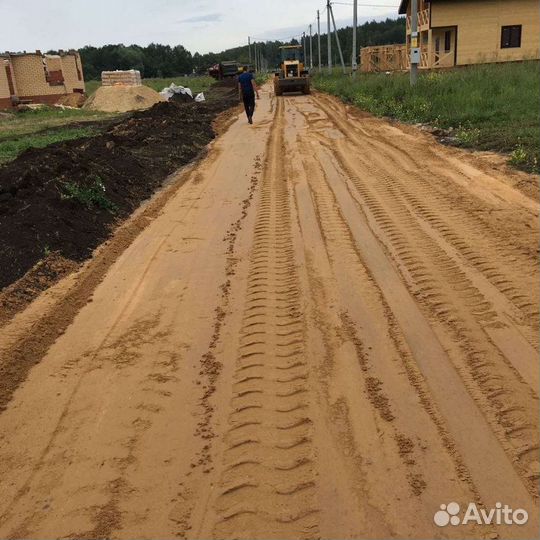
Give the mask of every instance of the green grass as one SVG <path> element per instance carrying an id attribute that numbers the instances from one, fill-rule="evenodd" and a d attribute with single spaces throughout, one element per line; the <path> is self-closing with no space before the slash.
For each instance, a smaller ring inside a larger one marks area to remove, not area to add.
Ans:
<path id="1" fill-rule="evenodd" d="M 408 73 L 378 74 L 359 74 L 356 79 L 340 74 L 315 76 L 313 83 L 315 87 L 338 97 L 378 116 L 392 117 L 408 123 L 427 123 L 452 132 L 456 145 L 468 148 L 499 151 L 510 155 L 510 161 L 514 166 L 533 172 L 540 172 L 540 133 L 539 112 L 540 94 L 539 61 L 528 61 L 521 63 L 497 64 L 466 67 L 450 71 L 421 74 L 418 83 L 414 88 L 410 87 Z"/>
<path id="2" fill-rule="evenodd" d="M 52 133 L 48 132 L 42 133 L 37 133 L 33 135 L 9 140 L 0 141 L 0 165 L 14 159 L 22 152 L 30 148 L 42 148 L 54 143 L 76 139 L 93 135 L 97 133 L 97 129 L 90 127 L 82 127 L 78 128 L 65 128 L 57 130 Z"/>
<path id="3" fill-rule="evenodd" d="M 143 79 L 143 84 L 159 92 L 174 82 L 175 84 L 190 88 L 194 94 L 201 92 L 207 91 L 215 81 L 214 79 L 208 76 L 191 76 L 187 77 L 155 78 Z M 101 81 L 89 81 L 85 82 L 87 95 L 90 95 L 94 93 L 101 84 Z"/>
<path id="4" fill-rule="evenodd" d="M 80 109 L 64 109 L 53 107 L 46 107 L 19 113 L 15 112 L 0 116 L 0 141 L 44 130 L 68 125 L 74 123 L 94 122 L 108 118 L 115 115 L 95 111 Z"/>
<path id="5" fill-rule="evenodd" d="M 93 80 L 89 80 L 91 81 L 85 81 L 85 89 L 87 96 L 91 96 L 101 85 L 101 81 Z"/>
<path id="6" fill-rule="evenodd" d="M 88 136 L 95 134 L 99 130 L 95 123 L 114 116 L 109 114 L 88 110 L 48 108 L 4 115 L 0 119 L 0 165 L 13 159 L 26 149 L 34 147 L 41 148 L 56 142 L 65 141 Z"/>
<path id="7" fill-rule="evenodd" d="M 4 114 L 0 116 L 0 165 L 16 158 L 20 153 L 29 148 L 42 148 L 52 143 L 70 140 L 93 135 L 99 132 L 99 122 L 119 115 L 83 109 L 63 109 L 51 107 L 44 108 L 17 113 Z M 194 94 L 207 90 L 215 81 L 210 77 L 172 77 L 174 78 L 150 79 L 144 80 L 144 84 L 158 91 L 169 85 L 173 82 L 179 85 L 190 87 Z M 100 81 L 87 81 L 86 86 L 87 95 L 91 95 L 100 85 Z"/>

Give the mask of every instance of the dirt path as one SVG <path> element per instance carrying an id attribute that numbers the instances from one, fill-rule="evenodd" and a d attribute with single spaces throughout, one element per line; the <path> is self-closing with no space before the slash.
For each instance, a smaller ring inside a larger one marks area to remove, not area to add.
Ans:
<path id="1" fill-rule="evenodd" d="M 521 538 L 538 534 L 537 488 L 539 479 L 537 326 L 539 322 L 536 255 L 538 204 L 510 186 L 503 174 L 458 150 L 440 147 L 426 135 L 409 133 L 374 118 L 363 118 L 326 95 L 276 98 L 265 92 L 253 128 L 241 117 L 215 142 L 206 160 L 182 175 L 190 176 L 111 267 L 91 298 L 17 388 L 0 419 L 0 538 L 465 538 Z M 497 502 L 529 511 L 529 524 L 436 526 L 432 518 L 441 505 L 452 502 L 494 509 Z M 46 315 L 73 283 L 65 282 L 0 330 L 0 353 L 5 360 L 28 337 Z"/>

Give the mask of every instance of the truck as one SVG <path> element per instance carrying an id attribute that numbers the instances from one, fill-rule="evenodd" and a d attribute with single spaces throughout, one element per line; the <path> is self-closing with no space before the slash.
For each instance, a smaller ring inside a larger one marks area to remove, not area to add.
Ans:
<path id="1" fill-rule="evenodd" d="M 237 76 L 241 67 L 240 63 L 236 61 L 223 61 L 217 64 L 216 64 L 209 69 L 209 75 L 218 80 L 233 78 Z"/>

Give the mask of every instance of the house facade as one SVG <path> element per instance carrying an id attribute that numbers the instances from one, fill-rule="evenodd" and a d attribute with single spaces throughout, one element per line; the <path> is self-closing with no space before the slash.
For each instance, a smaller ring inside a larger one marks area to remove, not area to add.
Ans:
<path id="1" fill-rule="evenodd" d="M 60 97 L 74 93 L 84 93 L 85 89 L 82 65 L 79 53 L 75 51 L 61 52 L 56 55 L 48 55 L 37 51 L 33 53 L 8 53 L 0 54 L 0 108 L 7 109 L 12 107 L 19 103 L 43 103 L 52 105 L 57 102 Z"/>
<path id="2" fill-rule="evenodd" d="M 540 13 L 538 0 L 418 0 L 418 26 L 421 60 L 420 67 L 430 69 L 484 63 L 515 61 L 540 58 Z M 411 20 L 411 8 L 409 0 L 401 0 L 399 13 L 407 15 L 407 46 L 410 47 Z"/>

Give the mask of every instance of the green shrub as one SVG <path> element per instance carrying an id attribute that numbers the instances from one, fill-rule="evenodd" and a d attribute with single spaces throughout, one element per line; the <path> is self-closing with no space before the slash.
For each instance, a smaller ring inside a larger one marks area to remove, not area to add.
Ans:
<path id="1" fill-rule="evenodd" d="M 476 128 L 460 126 L 456 132 L 455 137 L 457 143 L 462 146 L 467 147 L 473 147 L 477 145 L 480 137 L 480 129 Z"/>
<path id="2" fill-rule="evenodd" d="M 96 207 L 113 213 L 116 211 L 116 207 L 113 202 L 108 199 L 105 194 L 106 189 L 101 179 L 96 176 L 92 184 L 88 186 L 82 186 L 76 182 L 67 182 L 62 184 L 63 190 L 61 194 L 62 199 L 74 200 L 89 209 Z"/>

